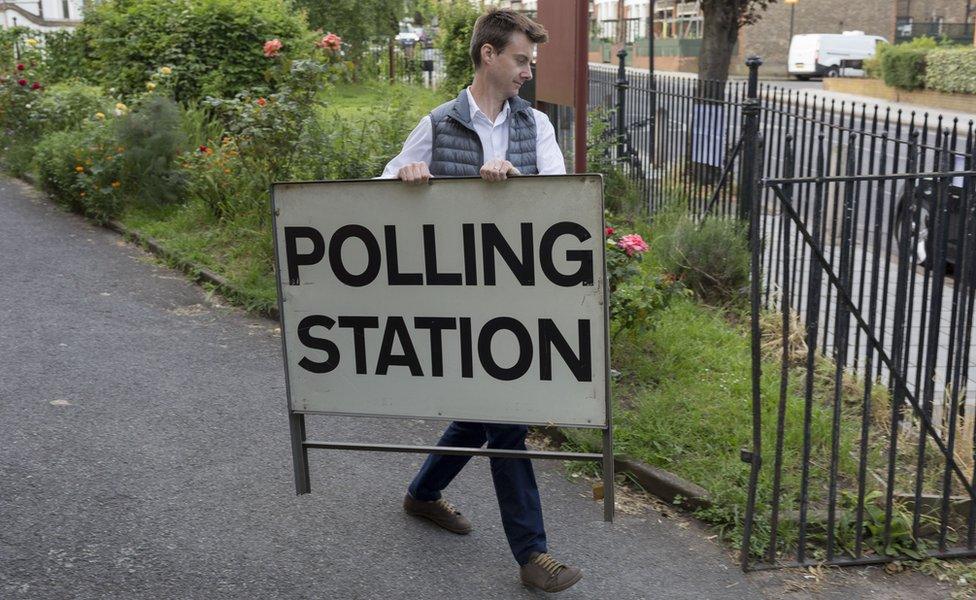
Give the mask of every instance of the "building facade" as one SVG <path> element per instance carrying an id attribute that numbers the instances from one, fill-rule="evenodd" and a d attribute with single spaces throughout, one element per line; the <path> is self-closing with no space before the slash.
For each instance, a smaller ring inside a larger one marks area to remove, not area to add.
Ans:
<path id="1" fill-rule="evenodd" d="M 43 32 L 65 29 L 73 29 L 81 23 L 85 0 L 12 0 L 8 1 L 0 0 L 0 27 L 5 28 L 21 26 Z"/>

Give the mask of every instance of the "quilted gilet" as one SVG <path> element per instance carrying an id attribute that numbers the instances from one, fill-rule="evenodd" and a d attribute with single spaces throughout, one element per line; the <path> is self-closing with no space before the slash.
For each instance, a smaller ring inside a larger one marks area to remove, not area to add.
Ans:
<path id="1" fill-rule="evenodd" d="M 472 124 L 467 91 L 463 89 L 457 99 L 447 102 L 436 108 L 430 113 L 432 128 L 432 159 L 429 169 L 432 176 L 478 176 L 484 162 L 484 154 L 480 139 Z M 535 118 L 529 103 L 517 95 L 509 99 L 509 143 L 506 158 L 524 175 L 537 174 L 536 131 Z"/>

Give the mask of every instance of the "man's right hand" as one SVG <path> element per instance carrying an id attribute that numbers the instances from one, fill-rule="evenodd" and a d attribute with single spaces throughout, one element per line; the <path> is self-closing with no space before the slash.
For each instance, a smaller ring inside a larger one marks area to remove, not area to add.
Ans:
<path id="1" fill-rule="evenodd" d="M 425 183 L 431 178 L 431 175 L 427 163 L 423 162 L 417 162 L 408 164 L 400 168 L 397 175 L 398 178 L 406 183 L 416 184 Z"/>

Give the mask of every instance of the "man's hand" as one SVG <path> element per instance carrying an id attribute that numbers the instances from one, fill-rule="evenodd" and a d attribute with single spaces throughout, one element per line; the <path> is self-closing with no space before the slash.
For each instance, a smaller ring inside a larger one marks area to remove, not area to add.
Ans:
<path id="1" fill-rule="evenodd" d="M 506 179 L 510 176 L 517 176 L 522 174 L 509 161 L 501 159 L 493 159 L 484 164 L 479 171 L 482 178 L 487 181 L 501 181 Z"/>
<path id="2" fill-rule="evenodd" d="M 408 164 L 400 168 L 397 175 L 398 178 L 406 183 L 413 184 L 417 184 L 426 183 L 431 177 L 427 163 L 423 162 L 417 162 Z"/>

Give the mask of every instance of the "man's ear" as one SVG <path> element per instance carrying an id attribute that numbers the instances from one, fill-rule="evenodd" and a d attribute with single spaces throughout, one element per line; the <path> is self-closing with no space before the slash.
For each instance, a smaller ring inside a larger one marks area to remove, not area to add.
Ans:
<path id="1" fill-rule="evenodd" d="M 482 63 L 489 63 L 493 61 L 495 56 L 497 56 L 497 52 L 493 46 L 488 43 L 486 43 L 481 46 L 480 51 L 481 55 Z"/>

